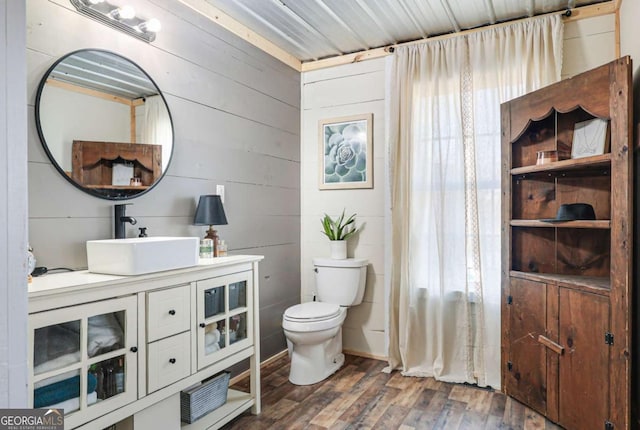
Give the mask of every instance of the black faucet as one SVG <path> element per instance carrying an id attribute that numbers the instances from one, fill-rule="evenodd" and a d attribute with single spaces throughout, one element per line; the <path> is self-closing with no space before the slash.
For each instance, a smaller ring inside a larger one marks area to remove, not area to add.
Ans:
<path id="1" fill-rule="evenodd" d="M 134 218 L 126 215 L 126 206 L 132 204 L 130 203 L 127 204 L 118 204 L 114 206 L 114 214 L 115 230 L 114 228 L 115 235 L 115 239 L 122 239 L 126 238 L 126 234 L 125 223 L 129 223 L 135 225 L 138 221 Z"/>

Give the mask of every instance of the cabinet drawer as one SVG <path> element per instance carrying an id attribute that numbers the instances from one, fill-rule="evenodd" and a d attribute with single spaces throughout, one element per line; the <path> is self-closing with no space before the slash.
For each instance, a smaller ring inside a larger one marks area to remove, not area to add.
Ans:
<path id="1" fill-rule="evenodd" d="M 148 344 L 148 392 L 150 393 L 155 391 L 190 375 L 190 332 L 186 332 L 155 342 Z"/>
<path id="2" fill-rule="evenodd" d="M 147 341 L 151 342 L 188 330 L 190 323 L 190 285 L 186 285 L 178 287 L 151 292 L 147 294 Z"/>

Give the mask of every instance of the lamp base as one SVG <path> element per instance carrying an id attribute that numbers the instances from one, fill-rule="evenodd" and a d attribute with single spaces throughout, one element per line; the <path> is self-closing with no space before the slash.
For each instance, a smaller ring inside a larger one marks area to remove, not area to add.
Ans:
<path id="1" fill-rule="evenodd" d="M 217 231 L 213 229 L 211 225 L 210 224 L 209 228 L 206 233 L 207 233 L 204 238 L 207 239 L 212 239 L 213 241 L 213 255 L 214 257 L 218 257 L 218 242 L 219 236 L 217 235 Z"/>

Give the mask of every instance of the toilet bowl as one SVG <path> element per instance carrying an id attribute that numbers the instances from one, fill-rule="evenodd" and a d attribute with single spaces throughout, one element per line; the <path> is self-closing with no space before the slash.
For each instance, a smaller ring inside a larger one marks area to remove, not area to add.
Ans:
<path id="1" fill-rule="evenodd" d="M 357 259 L 334 260 L 330 259 L 314 259 L 317 295 L 319 300 L 295 305 L 287 309 L 283 316 L 282 325 L 286 338 L 291 361 L 289 381 L 297 385 L 310 385 L 321 381 L 337 371 L 344 364 L 344 356 L 342 352 L 342 325 L 346 318 L 348 306 L 360 304 L 364 293 L 367 260 Z"/>

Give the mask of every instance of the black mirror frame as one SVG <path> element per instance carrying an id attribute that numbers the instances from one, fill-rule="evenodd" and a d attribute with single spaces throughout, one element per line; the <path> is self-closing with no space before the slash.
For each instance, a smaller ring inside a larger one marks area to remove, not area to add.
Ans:
<path id="1" fill-rule="evenodd" d="M 91 195 L 102 199 L 116 201 L 133 199 L 141 196 L 152 190 L 164 177 L 171 164 L 175 147 L 175 130 L 169 106 L 162 92 L 156 83 L 147 72 L 136 63 L 128 58 L 108 50 L 86 48 L 73 51 L 61 57 L 50 66 L 39 83 L 36 96 L 35 109 L 36 128 L 42 145 L 47 156 L 58 172 L 70 183 L 82 191 Z M 109 196 L 98 192 L 90 188 L 85 187 L 73 180 L 61 167 L 49 149 L 42 129 L 40 115 L 40 103 L 43 90 L 49 76 L 56 67 L 60 63 L 69 57 L 77 53 L 88 51 L 103 52 L 120 58 L 129 62 L 137 67 L 150 81 L 155 86 L 165 105 L 172 129 L 171 152 L 167 166 L 162 172 L 161 176 L 152 184 L 146 189 L 134 195 L 124 196 Z"/>

